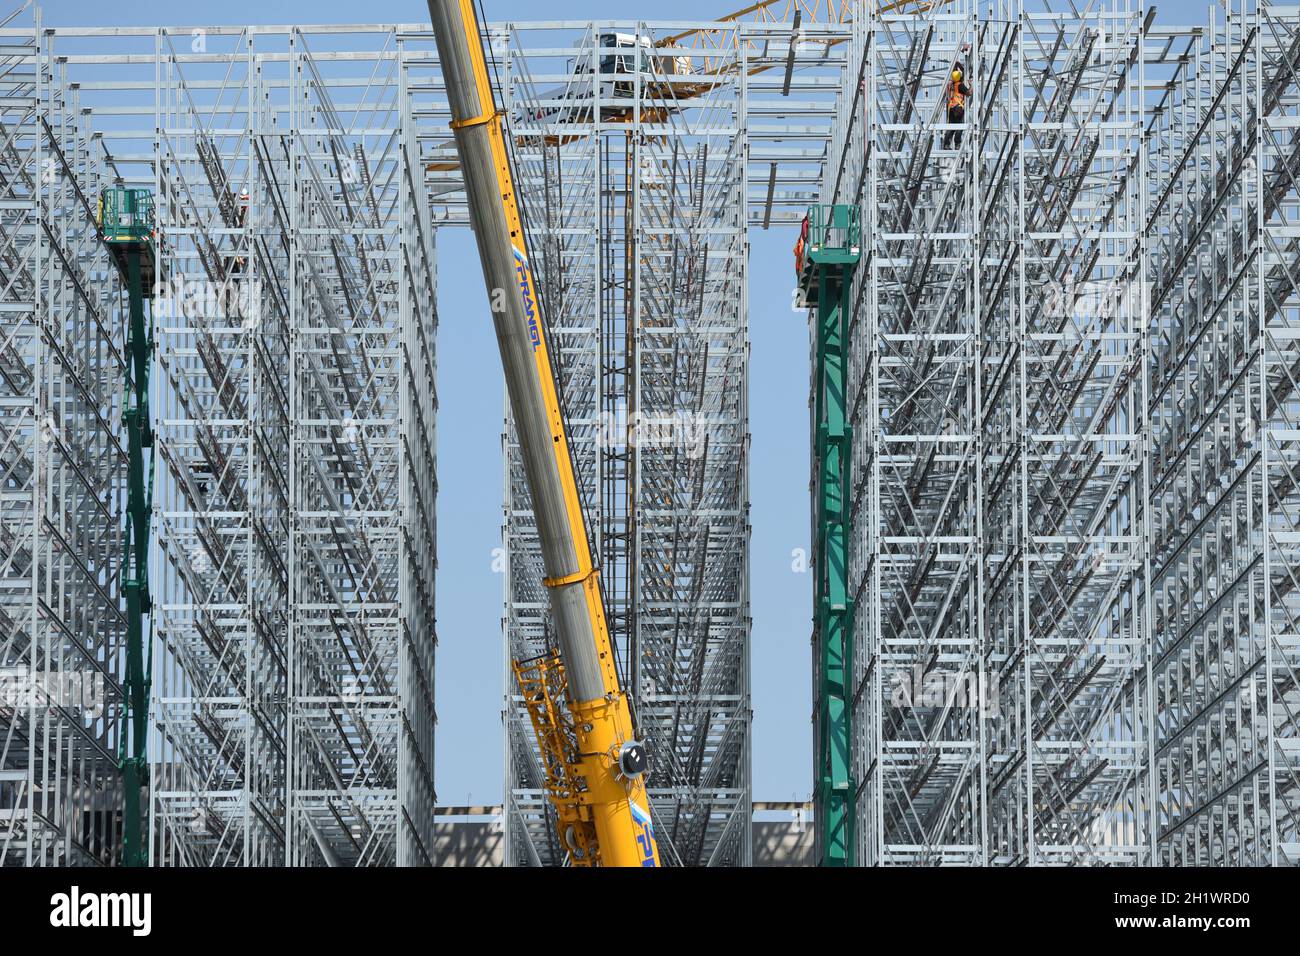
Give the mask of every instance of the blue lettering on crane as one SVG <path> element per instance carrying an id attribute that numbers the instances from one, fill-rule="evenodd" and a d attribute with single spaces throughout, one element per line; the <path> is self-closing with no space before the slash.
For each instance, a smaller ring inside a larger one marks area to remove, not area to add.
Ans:
<path id="1" fill-rule="evenodd" d="M 535 352 L 541 343 L 541 336 L 535 303 L 531 288 L 531 279 L 527 261 L 521 252 L 512 246 L 512 251 L 516 261 L 516 271 L 529 332 L 529 337 Z"/>
<path id="2" fill-rule="evenodd" d="M 642 859 L 641 866 L 646 867 L 656 867 L 654 850 L 655 844 L 651 819 L 647 811 L 640 806 L 635 800 L 630 800 L 629 804 L 634 822 L 638 830 L 637 835 L 637 842 L 640 846 L 642 851 Z"/>

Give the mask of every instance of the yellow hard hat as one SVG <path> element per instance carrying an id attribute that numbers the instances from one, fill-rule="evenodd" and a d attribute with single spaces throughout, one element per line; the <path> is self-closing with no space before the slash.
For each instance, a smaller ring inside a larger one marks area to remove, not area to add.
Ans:
<path id="1" fill-rule="evenodd" d="M 955 68 L 952 73 L 952 78 L 954 82 L 960 82 L 962 78 L 962 70 Z"/>

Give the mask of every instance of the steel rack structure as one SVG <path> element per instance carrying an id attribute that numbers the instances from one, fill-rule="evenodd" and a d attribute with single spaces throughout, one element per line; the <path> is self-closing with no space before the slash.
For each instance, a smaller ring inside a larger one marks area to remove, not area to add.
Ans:
<path id="1" fill-rule="evenodd" d="M 503 86 L 534 264 L 542 288 L 581 487 L 598 539 L 594 541 L 623 680 L 653 760 L 649 788 L 662 859 L 670 865 L 744 865 L 750 861 L 747 384 L 747 227 L 796 220 L 813 194 L 825 153 L 847 26 L 835 20 L 793 34 L 789 22 L 758 21 L 738 24 L 663 23 L 509 24 L 494 29 L 488 43 Z M 506 627 L 508 652 L 515 659 L 536 656 L 549 645 L 535 530 L 513 436 L 507 423 L 506 547 L 508 562 Z M 507 703 L 507 864 L 562 865 L 526 711 L 513 687 Z"/>
<path id="2" fill-rule="evenodd" d="M 74 114 L 95 121 L 67 187 L 91 195 L 107 181 L 152 189 L 157 197 L 159 286 L 155 291 L 156 550 L 149 861 L 166 865 L 428 863 L 432 798 L 434 230 L 466 221 L 432 37 L 423 25 L 217 28 L 39 28 L 31 6 L 0 30 L 18 68 L 8 75 L 23 95 L 80 98 Z M 621 100 L 619 112 L 558 145 L 523 129 L 520 165 L 531 186 L 564 167 L 563 207 L 528 210 L 557 279 L 556 332 L 589 502 L 600 508 L 600 541 L 623 660 L 663 768 L 654 803 L 676 862 L 745 862 L 749 849 L 745 228 L 794 221 L 814 195 L 830 133 L 848 29 L 839 16 L 791 29 L 791 5 L 742 23 L 495 26 L 494 61 L 523 100 L 543 93 L 541 64 L 553 55 L 596 63 L 600 30 L 675 38 L 674 66 L 691 61 L 693 74 Z M 512 862 L 561 862 L 522 847 L 547 841 L 540 795 L 512 782 Z M 544 632 L 524 544 L 512 556 L 507 619 Z M 14 282 L 33 322 L 17 338 L 28 373 L 46 359 L 34 334 L 49 311 L 43 299 Z M 62 771 L 20 793 L 17 770 L 37 761 L 25 754 L 5 766 L 8 805 L 51 792 Z M 112 520 L 81 532 L 120 546 L 121 493 L 95 493 Z M 14 157 L 16 170 L 33 167 L 32 106 L 5 113 L 30 148 Z M 507 542 L 527 541 L 528 505 L 513 488 Z M 116 694 L 117 651 L 94 652 Z M 109 781 L 100 800 L 109 829 L 118 800 Z M 120 484 L 112 446 L 95 473 Z M 89 294 L 108 296 L 116 278 L 104 267 Z M 60 76 L 28 82 L 38 62 Z M 101 746 L 115 752 L 111 713 Z M 110 618 L 121 600 L 100 594 Z M 512 768 L 535 758 L 516 749 Z M 107 861 L 112 835 L 94 852 Z M 560 197 L 556 182 L 535 195 Z"/>
<path id="3" fill-rule="evenodd" d="M 405 40 L 395 27 L 52 29 L 40 33 L 45 60 L 97 124 L 95 138 L 78 144 L 78 184 L 85 193 L 107 174 L 157 196 L 158 276 L 153 313 L 157 368 L 154 390 L 159 467 L 155 480 L 154 630 L 149 860 L 162 865 L 404 865 L 433 863 L 435 376 L 434 235 L 405 70 Z M 78 521 L 88 545 L 59 549 L 92 561 L 98 536 L 120 547 L 120 493 L 108 495 L 114 521 L 85 512 Z M 121 450 L 110 444 L 92 477 L 121 482 Z M 80 410 L 86 453 L 98 448 L 90 431 L 112 400 Z M 103 348 L 104 379 L 121 383 L 120 354 Z M 106 297 L 117 280 L 105 271 L 90 294 Z M 47 354 L 36 378 L 55 388 Z M 93 615 L 98 598 L 88 595 L 74 606 Z M 106 670 L 120 672 L 111 650 L 100 654 Z M 106 640 L 120 640 L 110 622 L 100 626 Z M 105 616 L 121 611 L 116 591 Z"/>
<path id="4" fill-rule="evenodd" d="M 648 36 L 644 27 L 607 28 L 593 24 L 570 46 L 568 63 L 522 31 L 514 35 L 504 63 L 521 193 L 564 395 L 580 484 L 592 511 L 601 575 L 622 676 L 655 767 L 648 784 L 662 856 L 679 863 L 741 862 L 749 843 L 745 462 L 744 145 L 736 79 L 730 75 L 681 110 L 670 107 L 675 77 L 654 88 L 643 68 L 616 76 L 614 34 Z M 531 657 L 546 645 L 546 625 L 532 517 L 519 511 L 527 498 L 513 437 L 507 436 L 510 473 L 507 538 L 512 596 L 508 616 L 512 657 Z M 541 792 L 531 793 L 536 749 L 514 713 L 510 717 L 512 771 L 507 853 L 557 863 Z"/>
<path id="5" fill-rule="evenodd" d="M 122 279 L 98 233 L 95 203 L 101 189 L 113 182 L 114 171 L 96 148 L 93 128 L 64 64 L 51 58 L 38 7 L 25 3 L 0 21 L 0 391 L 0 865 L 110 865 L 120 857 L 124 790 L 118 768 L 127 624 L 121 577 L 126 506 L 127 450 L 120 416 L 126 365 L 125 336 L 127 306 Z"/>
<path id="6" fill-rule="evenodd" d="M 746 228 L 796 224 L 812 203 L 859 205 L 865 238 L 848 307 L 851 543 L 854 861 L 884 864 L 1279 864 L 1300 862 L 1300 671 L 1295 327 L 1300 319 L 1300 41 L 1296 6 L 1232 0 L 1200 27 L 1164 27 L 1129 0 L 1062 7 L 1053 0 L 964 0 L 921 10 L 852 3 L 818 24 L 808 3 L 729 23 L 516 23 L 491 28 L 567 410 L 624 674 L 657 764 L 650 791 L 668 863 L 750 862 Z M 0 651 L 0 857 L 6 863 L 113 862 L 120 847 L 118 754 L 125 620 L 119 579 L 127 454 L 118 425 L 124 293 L 95 228 L 94 196 L 115 182 L 152 189 L 158 201 L 156 476 L 149 860 L 165 864 L 368 864 L 433 862 L 434 229 L 465 222 L 432 38 L 423 26 L 46 29 L 30 4 L 1 23 L 0 298 Z M 531 517 L 506 426 L 507 653 L 527 657 L 547 644 Z M 522 707 L 507 691 L 506 862 L 559 864 Z M 960 55 L 975 89 L 959 146 L 942 150 L 946 72 Z M 103 682 L 83 712 L 50 691 L 69 674 Z M 605 36 L 646 37 L 620 52 Z"/>
<path id="7" fill-rule="evenodd" d="M 1296 507 L 1292 424 L 1297 296 L 1297 7 L 1232 2 L 1204 27 L 1163 27 L 1126 0 L 1075 6 L 959 2 L 917 14 L 873 8 L 856 22 L 822 202 L 861 204 L 868 224 L 850 338 L 856 628 L 854 769 L 859 861 L 885 865 L 1283 864 L 1297 862 L 1297 672 L 1292 560 Z M 960 144 L 944 151 L 946 76 L 960 58 L 974 89 Z"/>
<path id="8" fill-rule="evenodd" d="M 1160 145 L 1149 209 L 1153 333 L 1149 414 L 1153 420 L 1151 507 L 1157 737 L 1153 768 L 1159 802 L 1154 835 L 1159 862 L 1169 865 L 1300 865 L 1300 703 L 1295 550 L 1298 495 L 1295 446 L 1297 322 L 1300 318 L 1300 7 L 1234 1 L 1211 12 L 1210 23 L 1187 42 L 1152 125 Z"/>

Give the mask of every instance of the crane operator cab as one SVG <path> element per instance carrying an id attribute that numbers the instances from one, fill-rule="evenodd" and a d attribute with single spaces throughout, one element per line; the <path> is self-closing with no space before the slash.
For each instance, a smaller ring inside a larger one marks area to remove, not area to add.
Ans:
<path id="1" fill-rule="evenodd" d="M 592 61 L 590 57 L 571 59 L 568 64 L 569 79 L 563 87 L 541 92 L 534 102 L 514 112 L 516 122 L 540 121 L 545 124 L 586 122 L 590 120 L 593 92 L 597 92 L 602 104 L 626 113 L 627 106 L 615 106 L 616 101 L 636 97 L 638 74 L 643 95 L 661 94 L 665 78 L 692 74 L 691 57 L 658 53 L 651 36 L 611 32 L 598 35 L 596 89 L 592 82 Z M 602 117 L 608 119 L 603 108 Z"/>
<path id="2" fill-rule="evenodd" d="M 611 82 L 610 91 L 615 97 L 632 97 L 636 93 L 634 78 L 638 71 L 638 63 L 644 89 L 651 81 L 690 75 L 693 71 L 691 57 L 657 52 L 650 36 L 615 33 L 605 33 L 598 38 L 601 51 L 600 70 L 603 79 L 611 74 L 616 78 Z"/>
<path id="3" fill-rule="evenodd" d="M 653 58 L 650 37 L 616 33 L 606 33 L 599 36 L 600 56 L 599 62 L 602 85 L 609 84 L 609 91 L 615 97 L 628 98 L 635 94 L 635 75 L 638 71 L 638 58 L 643 80 L 653 74 Z M 641 47 L 640 58 L 637 53 L 637 46 Z M 606 79 L 612 75 L 614 79 Z"/>

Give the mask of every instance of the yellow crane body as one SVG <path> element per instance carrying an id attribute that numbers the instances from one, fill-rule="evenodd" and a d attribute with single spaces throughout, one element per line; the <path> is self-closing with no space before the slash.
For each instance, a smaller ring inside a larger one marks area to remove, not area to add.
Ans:
<path id="1" fill-rule="evenodd" d="M 659 859 L 644 781 L 644 747 L 636 740 L 629 702 L 619 683 L 597 569 L 593 561 L 535 283 L 530 265 L 501 117 L 494 98 L 473 0 L 428 0 L 453 119 L 452 123 L 472 225 L 480 255 L 523 462 L 536 517 L 557 644 L 555 658 L 515 664 L 548 770 L 548 792 L 559 818 L 561 838 L 575 865 L 659 866 Z"/>

